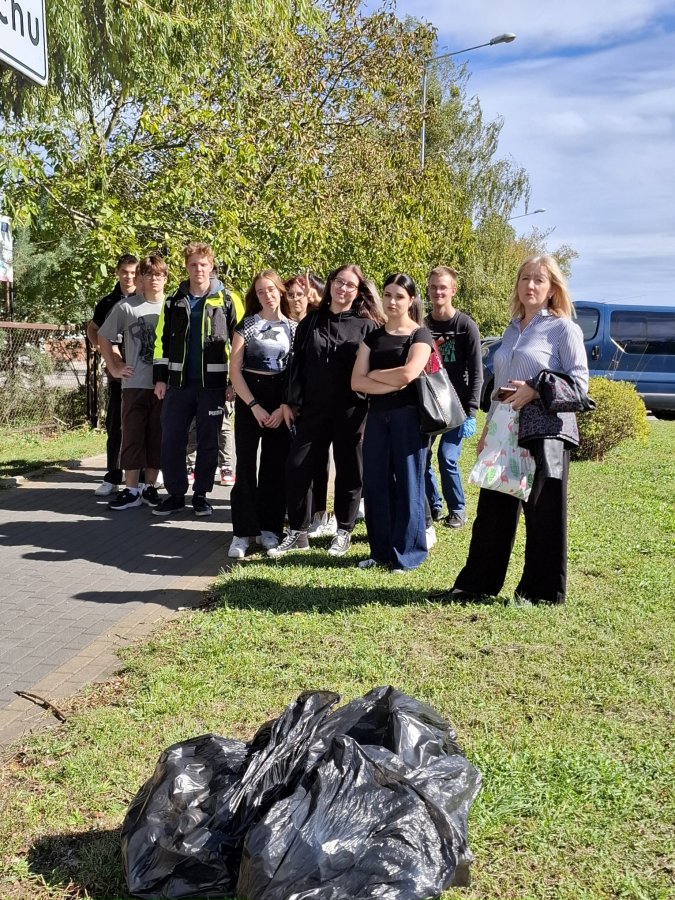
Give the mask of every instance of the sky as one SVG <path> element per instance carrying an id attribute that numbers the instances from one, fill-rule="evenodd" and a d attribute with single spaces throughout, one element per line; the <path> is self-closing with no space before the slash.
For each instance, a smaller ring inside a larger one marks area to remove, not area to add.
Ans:
<path id="1" fill-rule="evenodd" d="M 477 96 L 488 119 L 503 118 L 499 156 L 510 157 L 528 172 L 531 186 L 530 210 L 544 207 L 546 212 L 512 221 L 520 234 L 534 226 L 554 230 L 547 242 L 550 250 L 567 243 L 579 253 L 569 282 L 573 298 L 675 303 L 675 5 L 672 0 L 565 0 L 548 4 L 537 0 L 396 0 L 396 13 L 402 18 L 408 14 L 434 25 L 438 31 L 438 54 L 476 45 L 506 31 L 518 35 L 513 43 L 488 47 L 455 57 L 456 64 L 467 63 L 469 73 L 468 96 Z"/>

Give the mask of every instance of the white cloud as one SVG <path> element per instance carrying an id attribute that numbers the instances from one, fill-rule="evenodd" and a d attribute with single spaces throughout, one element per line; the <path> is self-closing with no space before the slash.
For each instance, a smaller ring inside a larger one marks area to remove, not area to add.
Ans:
<path id="1" fill-rule="evenodd" d="M 427 20 L 439 29 L 439 52 L 471 46 L 507 30 L 518 34 L 514 44 L 482 49 L 465 57 L 471 76 L 467 92 L 478 96 L 487 119 L 504 118 L 499 155 L 511 157 L 529 173 L 532 192 L 531 209 L 546 207 L 546 213 L 512 222 L 521 233 L 533 226 L 554 229 L 548 247 L 569 243 L 581 256 L 573 265 L 572 290 L 576 298 L 626 298 L 675 303 L 675 177 L 675 23 L 672 0 L 568 0 L 554 5 L 532 0 L 463 0 L 397 0 L 397 13 Z"/>
<path id="2" fill-rule="evenodd" d="M 530 53 L 538 53 L 569 46 L 587 47 L 632 37 L 644 29 L 655 24 L 660 17 L 672 13 L 672 0 L 567 0 L 563 3 L 544 3 L 540 0 L 475 0 L 471 2 L 452 0 L 397 0 L 397 11 L 400 16 L 408 14 L 437 26 L 441 43 L 452 42 L 451 50 L 472 45 L 507 31 L 517 33 L 520 52 L 526 45 Z M 509 52 L 504 48 L 495 48 L 492 52 Z"/>

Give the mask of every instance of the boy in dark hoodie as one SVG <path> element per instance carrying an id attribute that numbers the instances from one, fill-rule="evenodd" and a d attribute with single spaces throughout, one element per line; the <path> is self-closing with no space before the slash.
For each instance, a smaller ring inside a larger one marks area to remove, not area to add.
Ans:
<path id="1" fill-rule="evenodd" d="M 157 328 L 153 377 L 156 395 L 163 400 L 161 464 L 168 497 L 153 510 L 153 515 L 168 516 L 184 509 L 188 483 L 186 451 L 189 430 L 192 419 L 196 420 L 197 446 L 192 505 L 196 516 L 210 516 L 213 510 L 205 495 L 212 490 L 218 458 L 218 441 L 223 416 L 231 335 L 242 311 L 235 308 L 236 298 L 226 292 L 222 283 L 212 275 L 216 262 L 212 248 L 206 243 L 192 242 L 185 248 L 184 257 L 189 277 L 165 302 Z"/>

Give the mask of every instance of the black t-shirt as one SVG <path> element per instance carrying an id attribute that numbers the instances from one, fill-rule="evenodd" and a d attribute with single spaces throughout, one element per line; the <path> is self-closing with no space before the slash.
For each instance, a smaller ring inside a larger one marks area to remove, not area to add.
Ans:
<path id="1" fill-rule="evenodd" d="M 369 370 L 398 368 L 405 365 L 412 345 L 418 343 L 422 343 L 434 348 L 433 339 L 427 328 L 422 326 L 410 335 L 401 335 L 391 334 L 383 327 L 377 328 L 364 338 L 364 343 L 370 348 Z M 417 391 L 415 384 L 411 383 L 402 389 L 386 395 L 370 395 L 369 400 L 370 407 L 374 409 L 390 409 L 408 406 L 418 406 Z"/>
<path id="2" fill-rule="evenodd" d="M 120 285 L 118 281 L 111 292 L 98 301 L 95 307 L 92 320 L 96 326 L 100 329 L 115 305 L 122 300 L 127 299 L 122 293 Z M 112 342 L 119 345 L 120 354 L 124 360 L 123 338 L 120 333 L 117 340 Z M 122 380 L 112 376 L 106 367 L 106 372 L 109 380 L 118 382 Z"/>

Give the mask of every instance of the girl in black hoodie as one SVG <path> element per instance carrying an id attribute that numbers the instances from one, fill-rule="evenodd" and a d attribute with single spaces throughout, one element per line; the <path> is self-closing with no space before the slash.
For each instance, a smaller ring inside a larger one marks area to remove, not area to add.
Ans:
<path id="1" fill-rule="evenodd" d="M 358 509 L 362 486 L 362 460 L 361 439 L 368 404 L 351 390 L 351 374 L 358 349 L 365 336 L 384 321 L 381 303 L 357 266 L 347 264 L 329 274 L 319 310 L 308 315 L 299 325 L 295 337 L 286 404 L 282 407 L 287 425 L 295 434 L 287 462 L 286 483 L 290 532 L 279 546 L 268 551 L 269 556 L 277 558 L 291 551 L 309 550 L 308 532 L 310 514 L 308 493 L 317 463 L 332 442 L 336 476 L 334 506 L 338 528 L 328 552 L 333 556 L 342 556 L 347 552 Z"/>

